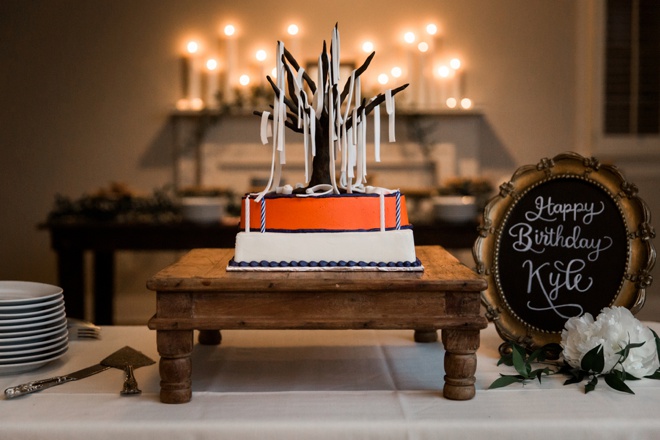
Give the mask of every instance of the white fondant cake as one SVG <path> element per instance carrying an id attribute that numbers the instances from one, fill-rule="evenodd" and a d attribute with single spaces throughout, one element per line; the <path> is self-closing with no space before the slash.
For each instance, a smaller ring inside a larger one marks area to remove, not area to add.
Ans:
<path id="1" fill-rule="evenodd" d="M 261 139 L 265 145 L 272 134 L 272 158 L 270 180 L 262 192 L 248 195 L 243 199 L 241 217 L 241 232 L 237 234 L 235 256 L 228 265 L 228 270 L 372 270 L 420 271 L 424 268 L 416 257 L 412 228 L 409 223 L 404 198 L 400 191 L 366 186 L 367 165 L 367 116 L 373 112 L 374 160 L 380 162 L 380 105 L 384 103 L 389 119 L 389 141 L 394 142 L 394 95 L 406 88 L 407 84 L 368 99 L 362 99 L 360 77 L 370 63 L 373 53 L 348 79 L 342 92 L 339 87 L 339 34 L 335 26 L 329 54 L 325 48 L 318 61 L 318 82 L 314 82 L 279 41 L 276 58 L 277 65 L 276 84 L 268 78 L 275 92 L 272 110 L 261 112 Z M 298 185 L 305 191 L 280 186 L 282 168 L 286 161 L 285 127 L 303 134 L 305 184 Z"/>
<path id="2" fill-rule="evenodd" d="M 421 267 L 416 257 L 412 230 L 406 229 L 397 231 L 378 231 L 334 233 L 330 232 L 308 233 L 250 233 L 240 232 L 236 238 L 235 268 L 247 268 L 281 269 L 336 270 L 366 269 L 379 270 L 420 270 Z"/>
<path id="3" fill-rule="evenodd" d="M 229 266 L 230 270 L 384 270 L 413 271 L 424 270 L 416 257 L 413 234 L 405 206 L 405 199 L 398 192 L 387 196 L 376 194 L 348 194 L 301 198 L 292 195 L 263 197 L 259 202 L 246 197 L 243 204 L 241 226 L 245 231 L 237 233 L 235 255 Z"/>

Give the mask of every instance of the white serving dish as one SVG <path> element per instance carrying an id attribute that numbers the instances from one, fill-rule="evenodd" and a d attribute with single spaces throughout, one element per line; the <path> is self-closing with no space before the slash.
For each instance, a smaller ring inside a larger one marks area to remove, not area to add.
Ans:
<path id="1" fill-rule="evenodd" d="M 433 198 L 433 209 L 434 217 L 438 220 L 451 223 L 462 223 L 474 221 L 477 217 L 476 197 L 471 196 L 437 196 Z"/>
<path id="2" fill-rule="evenodd" d="M 224 215 L 226 206 L 226 201 L 224 198 L 216 197 L 185 197 L 181 199 L 181 208 L 183 219 L 187 221 L 198 223 L 210 223 L 219 222 Z"/>

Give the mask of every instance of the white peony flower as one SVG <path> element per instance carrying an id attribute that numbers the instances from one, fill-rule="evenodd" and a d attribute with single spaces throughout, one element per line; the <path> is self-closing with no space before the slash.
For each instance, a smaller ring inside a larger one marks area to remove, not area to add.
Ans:
<path id="1" fill-rule="evenodd" d="M 629 374 L 638 378 L 653 374 L 660 366 L 654 337 L 650 329 L 637 320 L 626 307 L 605 307 L 595 321 L 590 313 L 586 313 L 580 317 L 569 318 L 561 335 L 564 359 L 574 368 L 580 368 L 582 357 L 590 350 L 597 346 L 602 344 L 605 363 L 603 373 L 607 373 L 613 369 L 619 370 L 623 369 Z M 631 349 L 627 358 L 622 365 L 616 365 L 620 356 L 615 354 L 623 349 L 630 343 L 640 343 L 645 342 L 641 347 Z"/>

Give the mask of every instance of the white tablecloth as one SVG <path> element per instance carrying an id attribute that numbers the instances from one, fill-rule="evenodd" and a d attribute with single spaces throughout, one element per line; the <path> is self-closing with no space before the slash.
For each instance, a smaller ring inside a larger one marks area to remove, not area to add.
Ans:
<path id="1" fill-rule="evenodd" d="M 143 394 L 134 396 L 119 396 L 124 374 L 117 369 L 16 399 L 0 400 L 0 439 L 171 439 L 316 439 L 537 439 L 660 439 L 660 381 L 648 380 L 629 382 L 636 395 L 628 395 L 611 390 L 603 383 L 586 396 L 582 385 L 563 386 L 563 375 L 524 386 L 515 385 L 495 390 L 486 390 L 499 373 L 514 373 L 506 367 L 497 367 L 499 338 L 491 325 L 483 332 L 478 361 L 476 398 L 467 402 L 450 401 L 442 398 L 444 352 L 441 343 L 415 344 L 412 331 L 224 331 L 222 346 L 195 346 L 193 357 L 193 400 L 185 405 L 166 405 L 159 402 L 159 376 L 157 364 L 135 370 Z M 155 332 L 143 327 L 103 327 L 101 341 L 71 341 L 69 351 L 63 358 L 32 372 L 0 377 L 0 389 L 32 380 L 68 373 L 95 363 L 126 344 L 157 360 Z M 659 333 L 660 323 L 646 323 Z"/>

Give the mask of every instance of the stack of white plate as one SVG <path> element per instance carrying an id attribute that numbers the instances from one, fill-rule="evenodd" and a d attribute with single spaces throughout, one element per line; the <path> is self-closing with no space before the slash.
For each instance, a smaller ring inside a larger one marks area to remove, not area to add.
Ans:
<path id="1" fill-rule="evenodd" d="M 67 323 L 62 289 L 56 286 L 34 282 L 14 281 L 0 281 L 0 374 L 8 374 L 32 370 L 40 367 L 60 357 L 67 351 L 68 345 Z"/>

